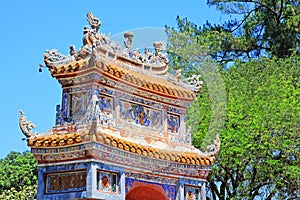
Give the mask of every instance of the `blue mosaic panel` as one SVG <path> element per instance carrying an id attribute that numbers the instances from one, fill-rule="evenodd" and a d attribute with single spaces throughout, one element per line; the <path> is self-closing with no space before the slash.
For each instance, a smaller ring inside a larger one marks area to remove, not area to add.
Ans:
<path id="1" fill-rule="evenodd" d="M 171 106 L 168 106 L 167 109 L 168 112 L 171 112 L 181 114 L 182 112 L 182 110 Z"/>
<path id="2" fill-rule="evenodd" d="M 175 200 L 176 196 L 176 186 L 170 185 L 172 186 L 168 185 L 162 185 L 163 188 L 167 197 L 169 198 L 167 199 L 174 200 Z"/>
<path id="3" fill-rule="evenodd" d="M 46 177 L 46 193 L 53 193 L 72 192 L 85 191 L 86 189 L 86 172 L 84 171 L 76 171 L 74 172 L 55 173 L 47 174 Z"/>
<path id="4" fill-rule="evenodd" d="M 123 122 L 127 122 L 137 124 L 148 127 L 155 128 L 161 128 L 162 124 L 162 112 L 159 110 L 154 109 L 140 104 L 137 104 L 122 100 L 118 101 L 118 103 L 120 107 L 120 117 Z"/>
<path id="5" fill-rule="evenodd" d="M 63 118 L 67 118 L 67 112 L 68 102 L 67 104 L 68 100 L 68 93 L 66 92 L 63 93 L 62 102 L 62 106 Z"/>
<path id="6" fill-rule="evenodd" d="M 112 88 L 107 88 L 103 86 L 99 85 L 98 87 L 98 91 L 104 93 L 112 95 L 115 95 L 115 90 L 111 89 Z"/>
<path id="7" fill-rule="evenodd" d="M 143 98 L 142 98 L 135 96 L 125 93 L 120 92 L 118 96 L 123 99 L 125 99 L 131 101 L 136 102 L 147 105 L 153 107 L 160 109 L 162 109 L 165 107 L 161 104 L 159 104 L 155 102 L 150 100 L 150 101 Z"/>
<path id="8" fill-rule="evenodd" d="M 63 125 L 64 123 L 63 113 L 60 107 L 60 105 L 56 105 L 56 118 L 55 125 Z"/>
<path id="9" fill-rule="evenodd" d="M 90 89 L 87 89 L 87 104 L 89 105 L 92 99 L 92 95 L 93 95 L 92 89 L 88 88 Z"/>
<path id="10" fill-rule="evenodd" d="M 180 126 L 180 119 L 179 115 L 169 114 L 167 116 L 168 127 L 167 125 L 168 132 L 175 133 L 177 133 Z"/>
<path id="11" fill-rule="evenodd" d="M 102 112 L 111 113 L 114 109 L 114 101 L 113 97 L 102 95 L 104 94 L 98 93 L 97 95 L 99 100 L 98 103 L 99 107 Z"/>
<path id="12" fill-rule="evenodd" d="M 68 94 L 70 95 L 69 110 L 69 116 L 72 117 L 84 115 L 87 107 L 87 92 L 77 92 L 75 93 Z"/>

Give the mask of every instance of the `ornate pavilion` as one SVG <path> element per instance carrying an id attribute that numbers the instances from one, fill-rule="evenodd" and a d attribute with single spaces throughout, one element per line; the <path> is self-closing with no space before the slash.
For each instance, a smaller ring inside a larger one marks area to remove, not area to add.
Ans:
<path id="1" fill-rule="evenodd" d="M 202 152 L 192 146 L 190 129 L 186 127 L 186 108 L 194 100 L 202 85 L 198 75 L 182 80 L 179 71 L 174 75 L 168 73 L 168 58 L 165 52 L 165 43 L 160 41 L 153 44 L 155 52 L 145 48 L 143 53 L 132 49 L 132 42 L 134 35 L 130 32 L 124 33 L 124 49 L 116 41 L 111 41 L 109 36 L 99 32 L 101 21 L 91 13 L 87 13 L 87 19 L 90 26 L 85 26 L 83 32 L 83 46 L 78 50 L 71 44 L 69 55 L 63 55 L 56 50 L 46 50 L 44 57 L 45 66 L 51 74 L 62 85 L 62 104 L 56 106 L 56 124 L 45 133 L 41 134 L 33 132 L 34 125 L 26 119 L 24 112 L 20 111 L 20 127 L 27 139 L 27 143 L 38 162 L 38 200 L 69 199 L 141 200 L 180 200 L 187 199 L 204 200 L 206 193 L 206 178 L 215 160 L 215 156 L 219 150 L 220 142 L 217 137 L 210 152 Z"/>

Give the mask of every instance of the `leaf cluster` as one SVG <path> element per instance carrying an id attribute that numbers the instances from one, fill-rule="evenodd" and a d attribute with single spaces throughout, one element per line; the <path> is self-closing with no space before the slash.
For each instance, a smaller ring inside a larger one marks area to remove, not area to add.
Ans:
<path id="1" fill-rule="evenodd" d="M 300 32 L 300 4 L 298 0 L 246 0 L 248 1 L 240 0 L 208 0 L 208 4 L 212 6 L 216 6 L 220 11 L 226 14 L 238 16 L 240 20 L 232 20 L 223 25 L 224 29 L 228 30 L 236 35 L 238 37 L 244 37 L 251 41 L 252 51 L 255 56 L 260 56 L 266 53 L 282 58 L 290 55 L 295 51 L 299 52 Z"/>
<path id="2" fill-rule="evenodd" d="M 24 193 L 29 187 L 34 187 L 37 183 L 37 162 L 32 153 L 28 152 L 21 153 L 19 152 L 12 152 L 5 157 L 5 158 L 0 160 L 0 194 L 9 195 L 9 191 L 16 191 L 20 192 L 20 195 L 26 194 L 26 192 Z M 11 192 L 14 193 L 16 192 Z M 20 198 L 15 198 L 18 199 Z"/>
<path id="3" fill-rule="evenodd" d="M 191 22 L 186 18 L 177 17 L 178 29 L 167 27 L 167 31 L 172 35 L 176 32 L 183 33 L 191 37 L 195 38 L 200 49 L 205 52 L 220 63 L 225 65 L 233 61 L 238 58 L 243 61 L 248 61 L 252 59 L 259 59 L 263 56 L 268 57 L 274 56 L 280 58 L 290 57 L 295 52 L 300 53 L 300 4 L 298 0 L 236 0 L 208 0 L 208 4 L 215 7 L 226 15 L 235 16 L 230 20 L 220 25 L 213 25 L 208 22 L 201 27 Z"/>
<path id="4" fill-rule="evenodd" d="M 14 188 L 8 189 L 3 191 L 3 192 L 0 196 L 1 199 L 4 200 L 35 200 L 36 198 L 37 188 L 37 184 L 30 186 L 23 186 L 20 191 L 19 191 Z"/>
<path id="5" fill-rule="evenodd" d="M 300 128 L 300 70 L 299 65 L 300 61 L 297 56 L 291 58 L 281 59 L 263 59 L 260 61 L 253 61 L 245 63 L 240 62 L 233 66 L 222 74 L 226 86 L 227 98 L 226 121 L 221 136 L 221 150 L 218 155 L 216 163 L 212 172 L 209 177 L 209 186 L 212 192 L 211 199 L 280 199 L 297 198 L 300 194 L 300 163 L 299 159 L 300 149 L 300 138 L 299 134 Z M 190 109 L 193 111 L 190 123 L 193 124 L 194 138 L 198 138 L 194 142 L 195 146 L 202 142 L 201 139 L 210 126 L 211 110 L 210 98 L 208 94 L 202 94 L 194 103 Z M 197 115 L 199 120 L 195 119 Z"/>

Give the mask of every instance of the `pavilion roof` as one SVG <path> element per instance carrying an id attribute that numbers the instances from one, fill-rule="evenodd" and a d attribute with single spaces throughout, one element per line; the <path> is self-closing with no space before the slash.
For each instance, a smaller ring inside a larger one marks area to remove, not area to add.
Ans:
<path id="1" fill-rule="evenodd" d="M 90 137 L 89 132 L 87 131 L 79 133 L 81 132 L 71 132 L 62 134 L 42 135 L 36 136 L 32 138 L 27 138 L 28 146 L 32 148 L 45 148 L 54 149 L 60 147 L 69 147 L 90 142 L 96 142 L 107 145 L 129 152 L 158 159 L 170 161 L 187 164 L 200 165 L 213 165 L 215 161 L 215 154 L 203 153 L 200 154 L 196 152 L 192 151 L 178 151 L 175 150 L 155 148 L 150 146 L 146 146 L 133 142 L 124 139 L 118 138 L 112 135 L 103 133 L 97 133 L 94 137 Z"/>

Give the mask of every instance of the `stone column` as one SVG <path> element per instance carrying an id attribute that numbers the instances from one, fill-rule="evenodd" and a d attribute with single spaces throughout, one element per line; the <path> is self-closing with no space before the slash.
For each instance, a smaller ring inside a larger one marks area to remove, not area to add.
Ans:
<path id="1" fill-rule="evenodd" d="M 184 180 L 181 178 L 180 177 L 179 187 L 178 191 L 179 190 L 176 196 L 176 200 L 184 200 Z"/>
<path id="2" fill-rule="evenodd" d="M 45 189 L 47 186 L 47 179 L 44 179 L 44 173 L 46 172 L 46 168 L 44 167 L 38 167 L 38 181 L 37 196 L 37 200 L 42 200 L 44 199 L 44 195 Z"/>
<path id="3" fill-rule="evenodd" d="M 121 199 L 125 199 L 126 195 L 125 186 L 126 188 L 125 181 L 125 173 L 123 172 L 121 173 L 120 174 L 120 185 L 121 195 Z"/>
<path id="4" fill-rule="evenodd" d="M 95 167 L 94 163 L 90 163 L 88 167 L 87 168 L 86 185 L 87 183 L 86 188 L 86 194 L 88 198 L 93 198 L 96 192 L 97 188 L 96 183 L 97 185 L 97 176 L 96 165 Z"/>
<path id="5" fill-rule="evenodd" d="M 199 200 L 206 200 L 206 182 L 204 182 L 201 188 L 201 193 L 200 191 L 201 197 L 201 199 Z"/>

